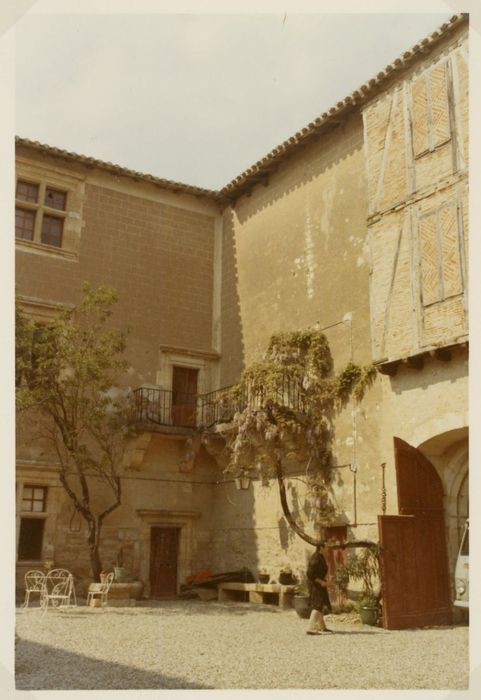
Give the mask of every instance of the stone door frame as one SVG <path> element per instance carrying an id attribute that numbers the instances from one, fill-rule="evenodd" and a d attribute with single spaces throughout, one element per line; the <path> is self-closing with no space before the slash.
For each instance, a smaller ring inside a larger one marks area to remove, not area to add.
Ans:
<path id="1" fill-rule="evenodd" d="M 201 513 L 195 511 L 165 510 L 139 509 L 136 514 L 142 519 L 142 525 L 140 531 L 140 555 L 139 578 L 145 583 L 144 596 L 150 598 L 151 593 L 150 578 L 150 563 L 151 527 L 178 528 L 179 532 L 177 578 L 177 594 L 181 584 L 185 582 L 186 578 L 191 572 L 192 553 L 194 548 L 194 521 L 201 517 Z"/>

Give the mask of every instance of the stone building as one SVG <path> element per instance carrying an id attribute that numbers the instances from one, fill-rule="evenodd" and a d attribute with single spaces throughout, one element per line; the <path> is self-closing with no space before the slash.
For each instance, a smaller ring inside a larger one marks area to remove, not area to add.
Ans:
<path id="1" fill-rule="evenodd" d="M 378 378 L 360 406 L 349 405 L 336 421 L 334 499 L 339 518 L 329 524 L 336 538 L 389 538 L 404 516 L 421 523 L 417 531 L 402 529 L 393 536 L 406 543 L 426 532 L 426 512 L 435 510 L 443 523 L 431 552 L 421 548 L 419 557 L 436 557 L 447 548 L 447 575 L 451 581 L 460 536 L 468 510 L 467 230 L 468 106 L 467 17 L 458 15 L 222 189 L 216 192 L 176 183 L 22 139 L 17 139 L 17 286 L 26 312 L 43 323 L 60 306 L 77 302 L 83 280 L 115 287 L 121 296 L 115 319 L 134 328 L 127 355 L 131 366 L 125 382 L 136 394 L 162 401 L 154 424 L 146 417 L 125 458 L 123 503 L 105 522 L 101 556 L 109 564 L 121 543 L 127 567 L 146 583 L 146 595 L 174 594 L 187 575 L 202 569 L 217 571 L 266 566 L 275 578 L 284 563 L 301 572 L 310 548 L 290 532 L 281 510 L 277 488 L 253 481 L 248 490 L 238 490 L 232 477 L 224 476 L 215 455 L 207 452 L 175 396 L 205 394 L 237 382 L 242 369 L 261 356 L 273 332 L 317 327 L 326 333 L 337 369 L 349 362 L 377 365 Z M 25 435 L 20 435 L 17 456 L 17 585 L 27 569 L 48 558 L 87 579 L 89 570 L 84 529 L 57 480 L 55 460 Z M 293 511 L 308 531 L 314 524 L 301 483 L 291 490 Z M 429 501 L 439 487 L 439 500 Z"/>

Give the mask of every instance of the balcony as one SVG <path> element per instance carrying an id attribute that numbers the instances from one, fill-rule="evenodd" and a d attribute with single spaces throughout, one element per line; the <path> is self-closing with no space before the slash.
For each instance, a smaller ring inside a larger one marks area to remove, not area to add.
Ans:
<path id="1" fill-rule="evenodd" d="M 227 396 L 228 387 L 204 394 L 184 394 L 152 386 L 144 387 L 134 390 L 133 395 L 135 408 L 134 415 L 134 422 L 143 426 L 156 426 L 164 428 L 163 432 L 191 432 L 196 429 L 201 428 L 208 429 L 219 423 L 231 421 L 236 411 L 241 410 L 240 402 L 234 401 Z"/>
<path id="2" fill-rule="evenodd" d="M 266 404 L 263 390 L 253 392 L 245 391 L 241 396 L 234 398 L 229 394 L 229 386 L 204 394 L 186 394 L 153 386 L 143 386 L 133 391 L 134 405 L 134 422 L 148 429 L 158 430 L 162 432 L 189 433 L 197 429 L 213 429 L 217 424 L 230 422 L 236 412 L 242 411 L 248 405 L 254 409 L 260 409 Z M 287 380 L 279 386 L 276 397 L 276 403 L 296 411 L 303 411 L 302 393 L 296 383 Z"/>

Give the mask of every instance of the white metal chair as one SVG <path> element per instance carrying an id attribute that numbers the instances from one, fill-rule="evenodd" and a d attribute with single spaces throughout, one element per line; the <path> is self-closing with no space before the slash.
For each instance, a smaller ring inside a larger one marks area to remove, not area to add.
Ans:
<path id="1" fill-rule="evenodd" d="M 48 609 L 49 603 L 53 608 L 67 607 L 71 605 L 76 605 L 76 598 L 73 577 L 71 573 L 65 569 L 55 569 L 48 572 L 44 580 L 44 589 L 41 595 L 41 604 L 44 615 Z"/>
<path id="2" fill-rule="evenodd" d="M 28 607 L 30 595 L 33 593 L 39 593 L 40 597 L 40 604 L 44 588 L 45 573 L 40 570 L 29 570 L 25 575 L 25 600 L 22 606 L 24 608 Z"/>
<path id="3" fill-rule="evenodd" d="M 100 583 L 93 583 L 90 585 L 87 597 L 87 605 L 90 605 L 92 600 L 100 600 L 100 605 L 103 606 L 107 604 L 108 593 L 114 578 L 114 573 L 112 572 L 106 576 L 104 581 Z"/>

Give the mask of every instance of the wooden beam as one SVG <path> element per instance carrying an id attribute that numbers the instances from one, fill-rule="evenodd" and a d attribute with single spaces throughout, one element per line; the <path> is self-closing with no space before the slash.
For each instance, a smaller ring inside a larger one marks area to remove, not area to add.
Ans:
<path id="1" fill-rule="evenodd" d="M 449 362 L 452 358 L 452 354 L 450 350 L 446 348 L 438 348 L 434 350 L 434 354 L 435 358 L 444 362 Z"/>
<path id="2" fill-rule="evenodd" d="M 412 357 L 407 358 L 406 363 L 406 364 L 409 368 L 419 370 L 423 369 L 424 365 L 424 357 L 421 355 L 417 355 Z"/>
<path id="3" fill-rule="evenodd" d="M 385 375 L 392 376 L 396 375 L 398 368 L 401 363 L 400 359 L 392 362 L 386 362 L 382 364 L 376 364 L 376 368 L 378 372 Z"/>

